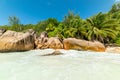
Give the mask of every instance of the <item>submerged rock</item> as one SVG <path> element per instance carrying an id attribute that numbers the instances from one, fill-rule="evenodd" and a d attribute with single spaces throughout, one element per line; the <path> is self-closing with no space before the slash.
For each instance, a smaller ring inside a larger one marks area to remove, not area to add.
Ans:
<path id="1" fill-rule="evenodd" d="M 103 52 L 105 51 L 105 46 L 101 43 L 97 41 L 95 41 L 93 42 L 84 40 L 72 38 L 66 38 L 68 39 L 64 39 L 63 43 L 64 45 L 64 49 L 69 49 L 82 50 L 90 50 L 94 51 Z"/>
<path id="2" fill-rule="evenodd" d="M 48 56 L 56 55 L 60 55 L 64 54 L 57 50 L 51 53 L 42 55 L 43 56 Z"/>
<path id="3" fill-rule="evenodd" d="M 0 52 L 4 52 L 19 51 L 23 51 L 30 50 L 34 49 L 34 39 L 33 35 L 29 34 L 31 33 L 26 33 L 11 31 L 10 30 L 6 31 L 1 37 L 0 35 Z"/>

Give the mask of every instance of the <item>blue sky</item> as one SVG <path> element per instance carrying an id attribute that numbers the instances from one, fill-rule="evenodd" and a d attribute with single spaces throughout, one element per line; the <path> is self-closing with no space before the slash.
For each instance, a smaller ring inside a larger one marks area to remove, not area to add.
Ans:
<path id="1" fill-rule="evenodd" d="M 0 0 L 0 25 L 7 25 L 8 23 L 8 17 L 11 16 L 17 16 L 20 20 L 22 24 L 27 24 L 32 23 L 34 24 L 40 21 L 40 20 L 44 20 L 50 17 L 58 19 L 59 21 L 63 20 L 64 16 L 65 15 L 67 14 L 69 10 L 74 11 L 74 12 L 79 14 L 81 17 L 81 18 L 85 19 L 99 12 L 105 12 L 109 11 L 111 7 L 115 2 L 120 1 L 118 0 Z"/>

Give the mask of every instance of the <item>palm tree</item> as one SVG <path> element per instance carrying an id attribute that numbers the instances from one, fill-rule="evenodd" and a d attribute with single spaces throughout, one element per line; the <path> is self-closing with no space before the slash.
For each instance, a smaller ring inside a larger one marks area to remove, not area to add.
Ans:
<path id="1" fill-rule="evenodd" d="M 65 25 L 64 29 L 64 33 L 65 37 L 72 37 L 79 38 L 83 39 L 86 35 L 86 30 L 84 26 L 83 25 L 84 21 L 81 19 L 79 15 L 72 13 L 74 12 L 69 12 L 67 16 L 65 16 L 63 23 Z"/>
<path id="2" fill-rule="evenodd" d="M 88 31 L 87 36 L 88 40 L 97 40 L 103 42 L 103 43 L 107 41 L 107 42 L 111 39 L 117 38 L 116 37 L 118 33 L 119 29 L 118 30 L 119 25 L 118 21 L 115 19 L 110 18 L 107 14 L 102 14 L 101 12 L 96 15 L 90 18 L 86 19 L 86 26 L 88 27 Z"/>

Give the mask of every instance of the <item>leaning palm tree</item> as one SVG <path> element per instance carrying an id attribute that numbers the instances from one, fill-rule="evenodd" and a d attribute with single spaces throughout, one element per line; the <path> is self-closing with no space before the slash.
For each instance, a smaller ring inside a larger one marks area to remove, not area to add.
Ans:
<path id="1" fill-rule="evenodd" d="M 107 42 L 111 39 L 117 38 L 115 37 L 117 36 L 119 29 L 120 31 L 119 26 L 120 26 L 118 21 L 115 19 L 113 19 L 109 17 L 107 16 L 109 15 L 103 14 L 100 12 L 100 13 L 90 18 L 86 19 L 86 26 L 88 27 L 88 31 L 87 36 L 88 40 L 97 40 L 102 42 L 106 42 L 107 40 Z"/>

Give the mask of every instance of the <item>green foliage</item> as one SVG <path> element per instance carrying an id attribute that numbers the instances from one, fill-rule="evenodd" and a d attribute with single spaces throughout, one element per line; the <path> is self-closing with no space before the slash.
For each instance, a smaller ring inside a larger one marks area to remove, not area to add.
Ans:
<path id="1" fill-rule="evenodd" d="M 63 23 L 61 23 L 56 27 L 54 27 L 54 30 L 49 32 L 49 35 L 52 37 L 57 36 L 55 37 L 65 38 L 65 31 L 64 27 L 65 27 Z"/>
<path id="2" fill-rule="evenodd" d="M 67 37 L 71 37 L 82 38 L 83 39 L 86 35 L 86 27 L 85 29 L 83 22 L 84 24 L 84 20 L 81 19 L 79 15 L 72 13 L 74 12 L 69 12 L 68 15 L 66 15 L 63 21 L 64 29 L 63 27 L 64 33 L 64 35 L 62 36 Z"/>
<path id="3" fill-rule="evenodd" d="M 116 20 L 118 19 L 114 19 L 110 18 L 107 14 L 98 13 L 98 14 L 92 17 L 87 19 L 86 22 L 87 20 L 88 32 L 87 36 L 88 40 L 97 40 L 102 42 L 106 42 L 106 38 L 109 42 L 110 40 L 111 39 L 115 39 L 116 38 L 118 33 L 120 29 L 119 28 L 120 26 L 118 21 Z"/>
<path id="4" fill-rule="evenodd" d="M 15 16 L 10 16 L 8 20 L 9 20 L 9 23 L 11 28 L 9 28 L 9 29 L 17 31 L 22 31 L 22 27 L 21 27 L 19 18 L 18 18 Z"/>

